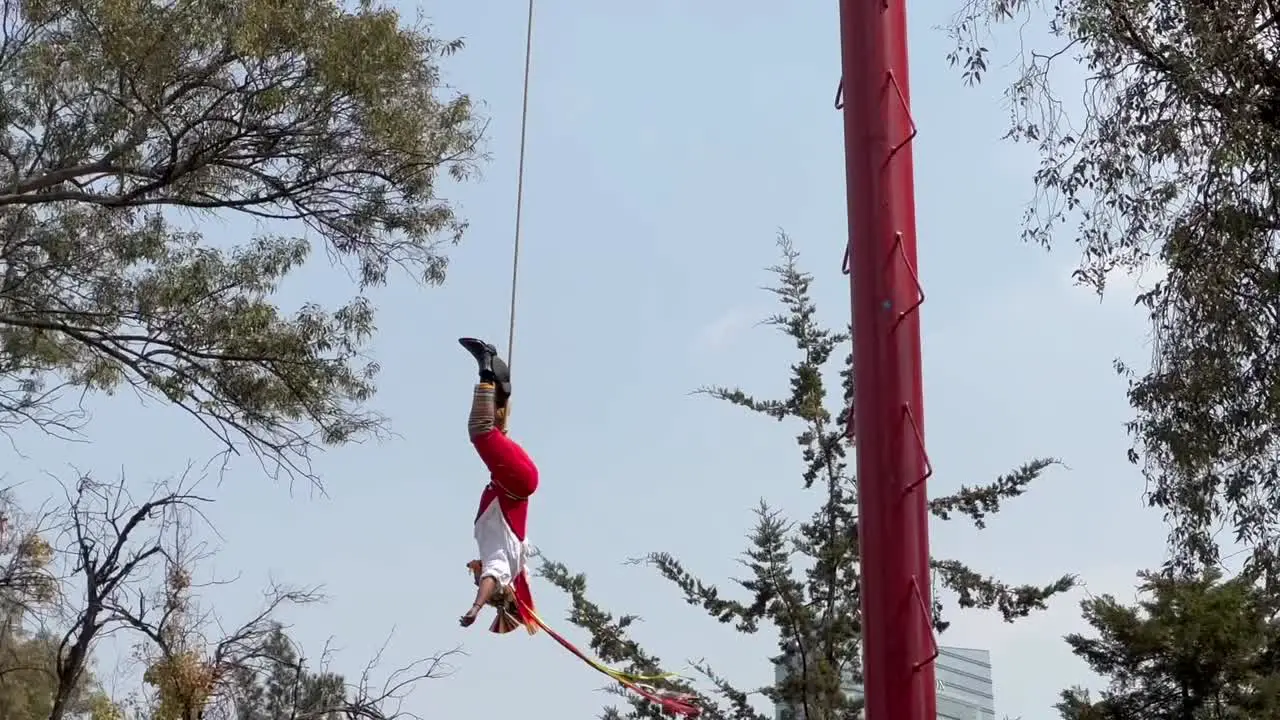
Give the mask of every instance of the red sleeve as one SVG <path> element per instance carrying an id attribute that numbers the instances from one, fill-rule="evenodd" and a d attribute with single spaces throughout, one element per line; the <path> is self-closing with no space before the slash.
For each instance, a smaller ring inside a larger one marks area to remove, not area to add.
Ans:
<path id="1" fill-rule="evenodd" d="M 538 488 L 538 470 L 525 451 L 498 428 L 471 439 L 482 460 L 490 471 L 493 482 L 507 493 L 521 499 L 531 496 Z"/>

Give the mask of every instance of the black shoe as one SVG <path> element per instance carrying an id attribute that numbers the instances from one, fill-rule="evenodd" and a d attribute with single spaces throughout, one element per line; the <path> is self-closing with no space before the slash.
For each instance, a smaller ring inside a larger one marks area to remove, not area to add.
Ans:
<path id="1" fill-rule="evenodd" d="M 496 346 L 474 338 L 460 338 L 458 341 L 477 361 L 479 371 L 482 376 L 494 374 L 494 360 L 498 354 Z M 493 378 L 488 378 L 491 382 Z"/>
<path id="2" fill-rule="evenodd" d="M 510 373 L 507 365 L 498 355 L 496 346 L 474 338 L 460 338 L 459 343 L 476 359 L 481 382 L 487 382 L 494 383 L 500 394 L 500 404 L 505 404 L 505 400 L 511 393 Z"/>

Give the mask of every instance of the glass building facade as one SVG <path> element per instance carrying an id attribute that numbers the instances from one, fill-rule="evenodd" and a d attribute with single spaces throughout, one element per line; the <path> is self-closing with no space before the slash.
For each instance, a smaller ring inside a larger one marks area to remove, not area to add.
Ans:
<path id="1" fill-rule="evenodd" d="M 937 717 L 941 720 L 995 720 L 994 697 L 990 653 L 986 650 L 950 647 L 941 647 L 935 665 L 935 673 L 937 684 Z M 796 713 L 790 713 L 780 707 L 775 709 L 777 720 L 804 720 Z M 850 683 L 848 689 L 850 696 L 857 698 L 862 691 L 860 686 Z M 785 670 L 781 667 L 777 667 L 780 681 Z"/>
<path id="2" fill-rule="evenodd" d="M 949 720 L 995 720 L 991 659 L 989 651 L 976 649 L 942 647 L 935 666 L 937 686 L 937 717 Z"/>

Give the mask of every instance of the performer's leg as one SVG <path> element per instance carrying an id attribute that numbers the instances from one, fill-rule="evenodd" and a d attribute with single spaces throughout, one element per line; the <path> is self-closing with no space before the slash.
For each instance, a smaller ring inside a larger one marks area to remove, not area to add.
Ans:
<path id="1" fill-rule="evenodd" d="M 473 357 L 477 363 L 479 382 L 473 393 L 473 400 L 468 426 L 470 436 L 474 439 L 494 430 L 505 431 L 506 417 L 506 407 L 511 393 L 510 374 L 506 365 L 497 355 L 497 350 L 493 345 L 471 338 L 462 338 L 458 341 Z"/>
<path id="2" fill-rule="evenodd" d="M 537 468 L 524 449 L 498 428 L 472 437 L 472 442 L 478 454 L 491 473 L 491 479 L 504 491 L 517 498 L 528 498 L 537 490 L 539 479 Z"/>
<path id="3" fill-rule="evenodd" d="M 468 420 L 468 431 L 474 447 L 494 479 L 504 490 L 518 497 L 528 497 L 536 490 L 538 482 L 537 470 L 532 461 L 522 448 L 505 434 L 505 407 L 499 407 L 494 385 L 482 382 L 474 387 L 472 405 Z"/>
<path id="4" fill-rule="evenodd" d="M 468 433 L 473 440 L 498 428 L 498 420 L 496 402 L 496 389 L 494 384 L 489 382 L 481 382 L 474 387 L 471 408 L 468 420 Z"/>
<path id="5" fill-rule="evenodd" d="M 487 575 L 479 579 L 474 605 L 460 619 L 460 626 L 469 627 L 474 623 L 479 613 L 490 600 L 498 587 L 496 579 L 492 576 Z"/>

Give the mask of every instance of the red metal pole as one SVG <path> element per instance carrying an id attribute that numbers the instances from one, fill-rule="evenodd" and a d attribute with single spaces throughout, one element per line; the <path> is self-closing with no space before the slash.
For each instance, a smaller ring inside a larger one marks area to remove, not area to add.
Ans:
<path id="1" fill-rule="evenodd" d="M 931 472 L 924 448 L 919 308 L 923 298 L 916 269 L 916 236 L 911 145 L 915 134 L 909 103 L 905 0 L 841 0 L 840 10 L 849 240 L 846 254 L 850 265 L 855 357 L 854 422 L 851 431 L 856 429 L 861 561 L 866 720 L 936 720 L 936 692 L 933 663 L 938 654 L 931 626 L 926 480 Z"/>

